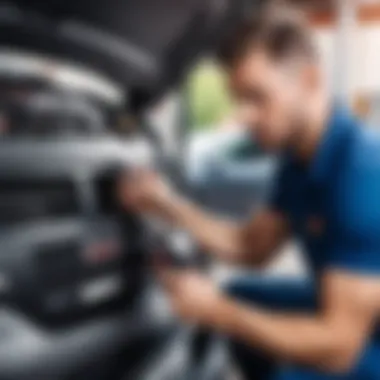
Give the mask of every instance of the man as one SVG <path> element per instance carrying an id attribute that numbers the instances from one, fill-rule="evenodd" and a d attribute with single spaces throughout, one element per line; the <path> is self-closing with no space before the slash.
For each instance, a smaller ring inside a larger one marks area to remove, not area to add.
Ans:
<path id="1" fill-rule="evenodd" d="M 380 138 L 376 133 L 364 127 L 343 107 L 332 103 L 318 63 L 318 56 L 308 29 L 299 15 L 279 11 L 266 13 L 242 26 L 227 42 L 220 55 L 228 74 L 231 90 L 236 100 L 242 120 L 265 148 L 283 153 L 284 157 L 275 193 L 268 207 L 245 226 L 240 226 L 211 217 L 177 194 L 161 179 L 151 172 L 139 175 L 122 189 L 123 200 L 128 207 L 156 213 L 187 229 L 206 249 L 220 259 L 233 263 L 256 266 L 265 264 L 291 236 L 296 236 L 304 245 L 304 253 L 315 276 L 308 282 L 258 282 L 253 279 L 244 279 L 232 284 L 224 293 L 205 278 L 192 272 L 168 270 L 161 274 L 174 308 L 182 318 L 214 329 L 235 339 L 233 351 L 248 379 L 294 380 L 298 379 L 341 380 L 380 379 L 380 339 L 375 332 L 380 311 Z"/>

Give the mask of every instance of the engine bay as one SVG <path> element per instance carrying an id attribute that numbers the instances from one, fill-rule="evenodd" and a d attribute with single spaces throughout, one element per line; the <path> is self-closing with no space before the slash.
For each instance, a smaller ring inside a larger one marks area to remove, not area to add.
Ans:
<path id="1" fill-rule="evenodd" d="M 41 125 L 41 108 L 36 111 L 31 100 L 39 98 L 41 92 L 30 86 L 24 102 L 17 98 L 17 115 L 28 115 L 27 123 L 12 119 L 11 94 L 2 107 L 13 132 L 5 134 L 0 138 L 0 329 L 6 335 L 0 335 L 0 378 L 26 380 L 45 378 L 83 380 L 92 370 L 94 379 L 123 378 L 146 360 L 152 346 L 166 344 L 179 327 L 168 311 L 156 310 L 158 301 L 152 302 L 152 298 L 162 297 L 151 276 L 150 259 L 157 246 L 149 230 L 149 224 L 119 205 L 115 190 L 120 176 L 137 166 L 159 164 L 152 143 L 142 132 L 122 134 L 102 123 L 103 130 L 76 129 L 71 120 L 62 123 L 60 109 L 66 111 L 66 103 L 55 103 L 54 108 L 46 107 L 55 119 L 47 124 L 49 130 L 33 129 L 33 125 Z M 59 129 L 68 126 L 74 126 L 70 133 L 62 133 Z M 128 350 L 135 351 L 136 358 L 130 361 Z M 55 122 L 61 128 L 51 129 Z M 23 125 L 30 127 L 27 131 L 21 129 Z M 85 99 L 82 94 L 77 94 L 78 98 Z"/>
<path id="2" fill-rule="evenodd" d="M 136 380 L 153 379 L 150 375 L 168 359 L 167 351 L 179 340 L 192 335 L 181 327 L 167 309 L 159 289 L 150 276 L 150 260 L 157 243 L 171 251 L 168 241 L 152 234 L 149 224 L 119 206 L 114 193 L 119 174 L 144 164 L 168 171 L 157 155 L 158 143 L 149 135 L 144 114 L 156 101 L 180 83 L 201 52 L 210 51 L 223 31 L 244 13 L 246 1 L 139 0 L 119 1 L 15 1 L 0 4 L 0 331 L 0 378 L 6 380 Z M 157 373 L 153 380 L 181 379 L 179 375 Z M 176 367 L 168 363 L 169 373 Z"/>
<path id="3" fill-rule="evenodd" d="M 121 172 L 148 160 L 152 150 L 140 138 L 122 138 L 109 131 L 91 133 L 87 130 L 73 130 L 68 134 L 57 131 L 42 134 L 40 129 L 33 131 L 30 117 L 27 124 L 30 128 L 26 134 L 19 129 L 0 138 L 0 330 L 7 333 L 0 336 L 0 377 L 13 380 L 45 378 L 82 379 L 81 373 L 89 363 L 103 363 L 104 374 L 97 373 L 98 379 L 107 378 L 114 367 L 112 355 L 140 341 L 154 342 L 156 334 L 166 333 L 161 321 L 149 311 L 149 302 L 144 301 L 149 294 L 147 252 L 143 244 L 144 228 L 137 218 L 118 206 L 114 190 L 116 181 Z M 32 115 L 37 121 L 42 114 L 36 113 Z M 120 371 L 125 372 L 125 364 L 120 364 Z M 60 113 L 54 115 L 59 123 Z M 25 108 L 30 107 L 30 102 L 26 102 Z"/>

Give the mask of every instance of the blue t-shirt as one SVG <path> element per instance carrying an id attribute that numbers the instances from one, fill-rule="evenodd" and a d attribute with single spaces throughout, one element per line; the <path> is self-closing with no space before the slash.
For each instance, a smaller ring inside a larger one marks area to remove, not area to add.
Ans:
<path id="1" fill-rule="evenodd" d="M 380 275 L 380 133 L 363 125 L 343 107 L 336 107 L 333 112 L 327 129 L 314 158 L 310 164 L 306 165 L 289 156 L 285 158 L 279 174 L 275 192 L 271 205 L 288 216 L 294 232 L 304 246 L 304 252 L 313 272 L 317 275 L 329 268 L 337 268 L 364 274 Z"/>

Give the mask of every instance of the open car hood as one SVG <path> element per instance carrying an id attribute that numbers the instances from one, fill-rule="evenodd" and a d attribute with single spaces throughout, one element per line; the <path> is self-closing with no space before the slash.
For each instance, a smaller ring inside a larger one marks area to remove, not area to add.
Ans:
<path id="1" fill-rule="evenodd" d="M 100 74 L 114 83 L 124 93 L 129 94 L 125 105 L 131 108 L 140 109 L 180 80 L 199 54 L 216 46 L 225 31 L 239 19 L 247 10 L 246 6 L 254 6 L 255 0 L 55 0 L 14 0 L 0 6 L 0 47 L 10 49 L 36 53 L 77 64 L 84 68 Z"/>

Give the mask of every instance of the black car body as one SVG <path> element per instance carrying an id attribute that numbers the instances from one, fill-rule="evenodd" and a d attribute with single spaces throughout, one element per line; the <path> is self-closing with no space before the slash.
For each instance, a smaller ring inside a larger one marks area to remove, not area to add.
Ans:
<path id="1" fill-rule="evenodd" d="M 33 115 L 24 110 L 24 117 L 8 135 L 0 138 L 0 380 L 156 379 L 160 380 L 201 377 L 199 369 L 189 364 L 190 371 L 180 370 L 170 360 L 170 353 L 178 342 L 186 342 L 193 334 L 157 308 L 157 289 L 150 281 L 144 226 L 134 216 L 120 210 L 112 199 L 112 188 L 115 172 L 135 165 L 138 155 L 133 140 L 112 131 L 110 125 L 121 113 L 131 118 L 133 126 L 143 129 L 145 111 L 169 90 L 179 84 L 199 54 L 215 47 L 225 31 L 240 19 L 252 1 L 158 0 L 66 1 L 15 0 L 0 3 L 0 48 L 4 64 L 6 56 L 23 54 L 44 63 L 43 75 L 24 71 L 0 70 L 2 92 L 0 98 L 2 109 L 20 115 L 18 102 L 32 104 L 37 95 L 52 99 L 61 111 L 60 117 L 54 110 L 54 119 L 45 116 L 32 128 Z M 63 91 L 59 83 L 52 83 L 53 72 L 63 65 L 72 66 L 89 76 L 94 75 L 105 81 L 102 89 L 74 84 Z M 95 115 L 83 130 L 83 121 L 67 134 L 67 128 L 78 118 L 75 108 L 80 103 L 80 113 Z M 205 363 L 203 373 L 220 376 Z"/>

